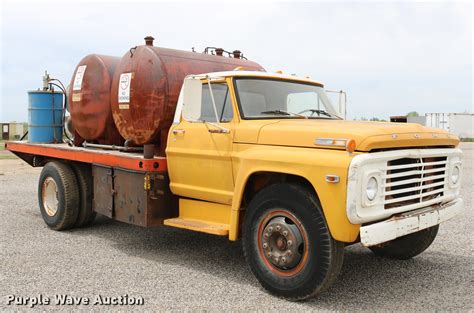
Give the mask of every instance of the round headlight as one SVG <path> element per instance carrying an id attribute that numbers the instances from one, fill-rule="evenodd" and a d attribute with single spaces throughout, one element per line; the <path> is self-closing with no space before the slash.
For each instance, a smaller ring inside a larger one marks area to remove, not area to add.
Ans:
<path id="1" fill-rule="evenodd" d="M 459 181 L 460 173 L 460 169 L 458 165 L 456 165 L 455 167 L 454 165 L 451 175 L 451 180 L 453 184 L 455 184 Z"/>
<path id="2" fill-rule="evenodd" d="M 372 177 L 368 180 L 368 181 L 366 189 L 366 193 L 368 200 L 372 201 L 373 200 L 374 200 L 377 194 L 378 190 L 378 182 L 376 178 Z"/>

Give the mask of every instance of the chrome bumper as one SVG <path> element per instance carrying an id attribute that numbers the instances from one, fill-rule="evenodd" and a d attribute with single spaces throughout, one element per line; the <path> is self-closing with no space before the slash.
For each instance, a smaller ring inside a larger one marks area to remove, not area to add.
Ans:
<path id="1" fill-rule="evenodd" d="M 390 219 L 360 227 L 360 238 L 362 245 L 367 246 L 375 245 L 389 241 L 405 235 L 419 231 L 439 224 L 450 219 L 455 216 L 461 213 L 463 209 L 463 200 L 459 198 L 450 202 L 413 211 L 397 215 L 390 218 Z"/>

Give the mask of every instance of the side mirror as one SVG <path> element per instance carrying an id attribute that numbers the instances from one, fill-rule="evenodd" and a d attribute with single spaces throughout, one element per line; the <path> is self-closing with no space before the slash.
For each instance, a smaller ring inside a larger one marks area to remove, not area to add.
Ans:
<path id="1" fill-rule="evenodd" d="M 347 95 L 345 91 L 341 90 L 337 91 L 335 90 L 326 90 L 327 94 L 328 93 L 338 94 L 337 102 L 335 104 L 335 109 L 337 113 L 338 116 L 344 119 L 346 119 L 347 113 Z"/>
<path id="2" fill-rule="evenodd" d="M 201 113 L 202 97 L 202 84 L 200 80 L 195 78 L 185 78 L 183 86 L 183 108 L 182 115 L 186 120 L 193 121 L 197 121 L 200 117 Z"/>
<path id="3" fill-rule="evenodd" d="M 341 115 L 338 115 L 344 119 L 346 119 L 347 111 L 347 96 L 346 92 L 342 91 L 339 91 L 338 108 L 338 113 Z"/>

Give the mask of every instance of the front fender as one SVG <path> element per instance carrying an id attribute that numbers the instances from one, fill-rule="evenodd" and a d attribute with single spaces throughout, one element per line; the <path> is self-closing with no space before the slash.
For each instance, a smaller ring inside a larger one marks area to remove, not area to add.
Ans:
<path id="1" fill-rule="evenodd" d="M 344 242 L 355 242 L 359 233 L 360 225 L 350 224 L 346 212 L 347 177 L 349 165 L 352 159 L 353 155 L 345 151 L 338 150 L 276 146 L 252 145 L 237 144 L 233 156 L 233 162 L 235 182 L 235 187 L 232 205 L 232 217 L 229 238 L 234 241 L 238 236 L 238 219 L 245 187 L 251 175 L 258 172 L 271 172 L 289 174 L 299 176 L 309 181 L 315 190 L 319 199 L 331 234 L 334 239 Z M 339 183 L 327 183 L 324 177 L 329 174 L 341 177 Z"/>

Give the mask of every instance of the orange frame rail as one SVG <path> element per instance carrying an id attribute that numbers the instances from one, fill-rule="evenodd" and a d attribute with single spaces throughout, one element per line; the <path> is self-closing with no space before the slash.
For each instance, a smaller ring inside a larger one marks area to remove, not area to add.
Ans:
<path id="1" fill-rule="evenodd" d="M 32 156 L 37 156 L 94 164 L 102 165 L 110 167 L 116 167 L 131 170 L 147 172 L 162 172 L 167 171 L 167 162 L 165 157 L 155 157 L 152 159 L 144 159 L 142 153 L 124 152 L 112 150 L 89 149 L 78 147 L 72 147 L 65 144 L 50 144 L 30 143 L 22 141 L 11 141 L 5 143 L 5 148 L 14 153 L 20 153 Z"/>

